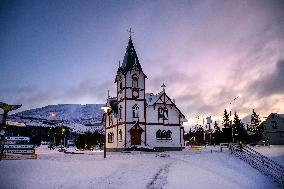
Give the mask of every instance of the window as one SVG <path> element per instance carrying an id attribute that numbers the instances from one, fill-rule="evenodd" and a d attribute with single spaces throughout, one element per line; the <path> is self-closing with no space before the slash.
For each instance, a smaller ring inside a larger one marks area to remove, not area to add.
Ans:
<path id="1" fill-rule="evenodd" d="M 122 119 L 122 106 L 120 104 L 119 109 L 119 119 Z"/>
<path id="2" fill-rule="evenodd" d="M 107 140 L 108 138 L 108 143 L 113 143 L 114 141 L 114 134 L 115 133 L 112 132 L 108 133 L 108 137 Z"/>
<path id="3" fill-rule="evenodd" d="M 168 118 L 168 110 L 165 106 L 164 108 L 160 107 L 158 109 L 158 119 L 162 119 L 167 120 Z"/>
<path id="4" fill-rule="evenodd" d="M 165 106 L 163 113 L 163 118 L 167 120 L 168 118 L 168 110 Z"/>
<path id="5" fill-rule="evenodd" d="M 156 139 L 160 141 L 163 141 L 161 140 L 166 141 L 171 141 L 172 139 L 172 135 L 171 137 L 172 133 L 170 130 L 166 131 L 165 130 L 161 131 L 160 128 L 156 133 Z"/>
<path id="6" fill-rule="evenodd" d="M 119 84 L 120 87 L 120 90 L 122 90 L 122 82 L 120 82 L 120 86 Z"/>
<path id="7" fill-rule="evenodd" d="M 138 118 L 139 116 L 139 108 L 136 103 L 132 108 L 133 112 L 133 118 Z"/>
<path id="8" fill-rule="evenodd" d="M 166 139 L 166 131 L 164 129 L 161 134 L 161 138 L 164 139 Z"/>
<path id="9" fill-rule="evenodd" d="M 161 139 L 162 138 L 161 135 L 161 130 L 159 129 L 156 133 L 156 139 Z"/>
<path id="10" fill-rule="evenodd" d="M 162 119 L 163 117 L 163 109 L 164 108 L 160 107 L 158 109 L 158 119 Z"/>
<path id="11" fill-rule="evenodd" d="M 275 121 L 271 121 L 272 127 L 273 129 L 277 129 L 277 122 Z"/>
<path id="12" fill-rule="evenodd" d="M 119 133 L 119 140 L 121 143 L 122 139 L 122 130 L 120 128 Z"/>
<path id="13" fill-rule="evenodd" d="M 135 73 L 132 77 L 132 87 L 134 88 L 138 88 L 138 77 Z"/>
<path id="14" fill-rule="evenodd" d="M 166 138 L 167 140 L 171 140 L 172 139 L 171 134 L 172 136 L 172 133 L 169 129 L 166 133 Z"/>

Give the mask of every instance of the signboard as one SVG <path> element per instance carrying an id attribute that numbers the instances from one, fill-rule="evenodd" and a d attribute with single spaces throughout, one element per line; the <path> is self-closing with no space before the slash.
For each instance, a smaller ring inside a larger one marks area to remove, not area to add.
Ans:
<path id="1" fill-rule="evenodd" d="M 37 159 L 37 154 L 4 154 L 2 158 L 4 160 L 18 160 L 33 159 Z"/>
<path id="2" fill-rule="evenodd" d="M 34 147 L 34 145 L 6 145 L 8 144 L 4 145 L 4 149 L 33 149 Z"/>
<path id="3" fill-rule="evenodd" d="M 21 127 L 25 127 L 27 126 L 23 123 L 12 121 L 6 121 L 6 125 L 9 126 L 14 126 Z"/>
<path id="4" fill-rule="evenodd" d="M 33 149 L 5 149 L 4 152 L 6 154 L 10 153 L 13 154 L 34 154 L 35 152 L 35 150 Z"/>
<path id="5" fill-rule="evenodd" d="M 30 139 L 30 137 L 16 136 L 6 136 L 5 139 L 11 141 L 29 141 Z"/>

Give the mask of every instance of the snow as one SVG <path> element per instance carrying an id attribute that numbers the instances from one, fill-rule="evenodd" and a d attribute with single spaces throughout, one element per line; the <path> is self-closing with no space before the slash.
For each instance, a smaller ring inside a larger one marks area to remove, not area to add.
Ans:
<path id="1" fill-rule="evenodd" d="M 84 154 L 67 154 L 61 153 L 55 150 L 50 150 L 45 146 L 36 149 L 39 159 L 33 160 L 2 161 L 0 165 L 2 173 L 0 177 L 1 188 L 40 188 L 42 189 L 49 188 L 130 188 L 140 189 L 144 188 L 151 189 L 157 188 L 174 189 L 192 188 L 197 189 L 213 189 L 217 188 L 244 189 L 242 188 L 251 189 L 255 188 L 260 189 L 275 189 L 280 187 L 267 177 L 236 157 L 232 155 L 227 151 L 221 153 L 218 148 L 206 148 L 199 151 L 195 151 L 185 150 L 181 152 L 166 152 L 170 157 L 156 157 L 156 153 L 137 152 L 135 153 L 107 153 L 107 158 L 103 159 L 103 152 L 99 151 L 93 152 L 83 150 Z"/>
<path id="2" fill-rule="evenodd" d="M 284 166 L 284 145 L 272 145 L 268 146 L 255 146 L 253 149 L 257 151 L 263 155 L 266 156 L 271 159 L 283 166 Z"/>

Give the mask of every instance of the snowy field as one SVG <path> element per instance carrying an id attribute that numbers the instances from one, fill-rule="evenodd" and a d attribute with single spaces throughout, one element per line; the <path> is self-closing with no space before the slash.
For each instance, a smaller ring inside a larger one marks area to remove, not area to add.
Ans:
<path id="1" fill-rule="evenodd" d="M 203 149 L 200 151 L 194 151 L 186 150 L 182 152 L 169 152 L 170 157 L 156 157 L 156 153 L 107 153 L 107 159 L 103 159 L 103 153 L 86 151 L 82 154 L 67 154 L 61 153 L 55 150 L 51 151 L 45 148 L 40 148 L 36 150 L 40 159 L 34 160 L 13 160 L 0 162 L 0 188 L 5 189 L 24 188 L 31 189 L 36 188 L 40 189 L 61 188 L 74 188 L 114 189 L 118 188 L 125 189 L 188 189 L 271 189 L 281 188 L 277 184 L 244 162 L 233 156 L 227 151 L 221 153 L 219 148 L 214 148 L 212 154 L 210 148 Z"/>

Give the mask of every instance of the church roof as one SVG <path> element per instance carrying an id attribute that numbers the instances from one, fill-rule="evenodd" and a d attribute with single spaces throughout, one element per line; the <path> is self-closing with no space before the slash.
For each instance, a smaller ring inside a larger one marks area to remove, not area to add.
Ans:
<path id="1" fill-rule="evenodd" d="M 141 66 L 139 62 L 139 60 L 132 41 L 131 37 L 130 35 L 128 45 L 126 49 L 126 53 L 125 53 L 123 61 L 122 66 L 118 68 L 118 71 L 122 71 L 120 72 L 125 73 L 130 70 L 134 67 L 134 65 L 138 67 L 138 69 L 142 70 Z"/>
<path id="2" fill-rule="evenodd" d="M 170 104 L 174 106 L 175 106 L 178 111 L 182 116 L 182 120 L 183 122 L 187 122 L 187 120 L 180 110 L 179 109 L 175 104 L 168 96 L 165 92 L 164 90 L 159 93 L 155 95 L 152 93 L 147 93 L 145 94 L 146 102 L 148 106 L 152 106 L 159 103 L 162 103 L 158 101 L 161 101 L 161 97 L 164 95 L 166 96 L 167 100 L 167 102 L 162 102 L 166 104 Z"/>

